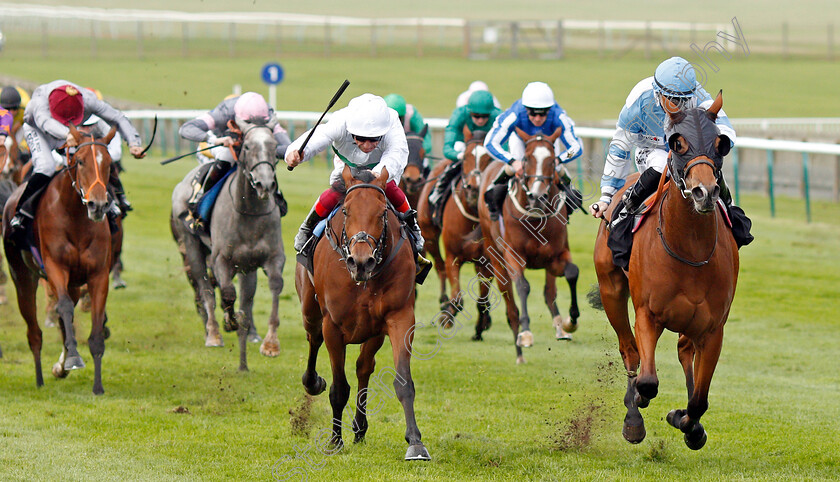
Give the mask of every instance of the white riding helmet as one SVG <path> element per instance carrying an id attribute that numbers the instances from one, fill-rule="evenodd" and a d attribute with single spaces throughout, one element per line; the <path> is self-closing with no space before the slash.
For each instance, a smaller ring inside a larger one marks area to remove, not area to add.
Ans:
<path id="1" fill-rule="evenodd" d="M 350 134 L 364 137 L 378 137 L 383 135 L 389 130 L 391 123 L 391 115 L 392 109 L 389 108 L 383 98 L 369 93 L 367 93 L 353 99 L 348 103 L 346 125 L 347 129 Z"/>
<path id="2" fill-rule="evenodd" d="M 486 83 L 480 80 L 475 80 L 477 81 L 472 82 L 469 87 L 468 91 L 475 91 L 484 90 L 489 91 L 489 88 Z"/>
<path id="3" fill-rule="evenodd" d="M 531 82 L 524 88 L 522 95 L 522 105 L 528 108 L 543 109 L 547 109 L 554 105 L 555 101 L 553 92 L 549 86 L 543 82 Z"/>

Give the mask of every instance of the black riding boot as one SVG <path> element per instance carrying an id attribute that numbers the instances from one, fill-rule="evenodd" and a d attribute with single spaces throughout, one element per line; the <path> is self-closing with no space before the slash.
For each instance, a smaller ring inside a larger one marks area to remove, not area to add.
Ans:
<path id="1" fill-rule="evenodd" d="M 732 196 L 722 174 L 719 184 L 721 188 L 720 197 L 726 207 L 728 215 L 732 223 L 732 232 L 738 248 L 750 244 L 754 239 L 750 232 L 751 226 L 751 221 L 740 207 L 733 204 Z"/>
<path id="2" fill-rule="evenodd" d="M 30 229 L 41 193 L 51 180 L 51 176 L 39 173 L 34 173 L 27 182 L 26 186 L 18 201 L 16 213 L 10 221 L 10 238 L 17 244 L 25 243 L 25 237 L 28 230 Z"/>
<path id="3" fill-rule="evenodd" d="M 415 282 L 419 284 L 423 283 L 431 267 L 431 262 L 423 256 L 424 244 L 424 240 L 421 231 L 417 222 L 417 211 L 413 209 L 409 209 L 406 213 L 402 214 L 408 233 L 409 240 L 413 242 L 413 249 L 416 254 L 416 271 Z"/>
<path id="4" fill-rule="evenodd" d="M 613 218 L 610 224 L 610 230 L 608 238 L 608 247 L 612 250 L 614 264 L 626 271 L 629 267 L 629 261 L 631 253 L 633 237 L 632 231 L 633 225 L 632 218 L 644 200 L 656 191 L 661 174 L 653 168 L 648 168 L 640 176 L 634 185 L 627 189 L 613 212 Z"/>
<path id="5" fill-rule="evenodd" d="M 567 207 L 567 212 L 569 217 L 570 215 L 582 206 L 582 193 L 571 185 L 572 180 L 564 166 L 560 166 L 558 172 L 559 172 L 558 187 L 566 193 L 566 199 L 565 203 Z"/>
<path id="6" fill-rule="evenodd" d="M 436 182 L 433 190 L 429 197 L 430 206 L 434 212 L 440 205 L 439 204 L 449 187 L 453 179 L 459 174 L 461 166 L 461 162 L 455 162 L 446 167 L 443 173 L 439 177 Z"/>
<path id="7" fill-rule="evenodd" d="M 506 174 L 506 167 L 500 170 L 492 183 L 485 193 L 485 201 L 488 207 L 491 220 L 495 222 L 499 219 L 503 204 L 507 194 L 507 182 L 513 176 Z"/>
<path id="8" fill-rule="evenodd" d="M 296 252 L 303 254 L 303 250 L 312 236 L 314 229 L 320 221 L 325 219 L 318 214 L 314 205 L 300 226 L 299 231 L 294 240 L 294 248 Z"/>
<path id="9" fill-rule="evenodd" d="M 109 185 L 111 186 L 119 208 L 123 215 L 127 214 L 127 212 L 133 210 L 131 205 L 126 198 L 124 189 L 118 174 L 120 168 L 113 162 L 111 166 L 109 178 Z"/>

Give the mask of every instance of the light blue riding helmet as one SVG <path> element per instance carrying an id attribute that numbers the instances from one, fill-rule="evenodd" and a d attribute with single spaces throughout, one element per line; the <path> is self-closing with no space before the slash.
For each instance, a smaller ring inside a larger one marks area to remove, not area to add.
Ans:
<path id="1" fill-rule="evenodd" d="M 688 98 L 693 97 L 696 89 L 696 75 L 693 66 L 687 61 L 680 57 L 673 57 L 661 63 L 655 70 L 653 85 L 654 91 L 667 97 Z"/>

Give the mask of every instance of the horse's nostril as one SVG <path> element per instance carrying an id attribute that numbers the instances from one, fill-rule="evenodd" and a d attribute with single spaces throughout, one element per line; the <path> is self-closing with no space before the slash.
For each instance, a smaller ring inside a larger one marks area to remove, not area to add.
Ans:
<path id="1" fill-rule="evenodd" d="M 375 266 L 375 259 L 371 257 L 372 258 L 369 258 L 365 261 L 364 266 L 365 271 L 372 271 Z"/>
<path id="2" fill-rule="evenodd" d="M 721 190 L 719 186 L 715 186 L 713 190 L 713 198 L 718 200 L 720 193 Z"/>
<path id="3" fill-rule="evenodd" d="M 691 190 L 692 195 L 695 200 L 699 202 L 703 200 L 704 199 L 707 192 L 702 186 L 697 186 Z"/>
<path id="4" fill-rule="evenodd" d="M 355 257 L 350 256 L 347 260 L 347 263 L 350 268 L 352 268 L 356 266 L 356 262 L 354 258 Z"/>

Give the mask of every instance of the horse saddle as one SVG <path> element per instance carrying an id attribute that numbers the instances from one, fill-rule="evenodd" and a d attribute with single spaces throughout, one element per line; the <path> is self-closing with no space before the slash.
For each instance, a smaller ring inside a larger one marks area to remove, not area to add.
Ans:
<path id="1" fill-rule="evenodd" d="M 224 184 L 226 179 L 236 171 L 237 167 L 235 163 L 215 184 L 202 195 L 198 202 L 196 211 L 200 219 L 204 220 L 205 223 L 210 221 L 213 207 Z M 205 177 L 207 173 L 205 170 Z"/>

